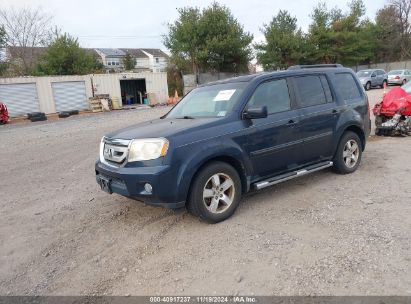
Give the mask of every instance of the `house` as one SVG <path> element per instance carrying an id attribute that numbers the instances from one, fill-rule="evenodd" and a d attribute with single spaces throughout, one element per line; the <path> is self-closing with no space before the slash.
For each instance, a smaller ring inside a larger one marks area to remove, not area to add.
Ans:
<path id="1" fill-rule="evenodd" d="M 128 52 L 135 60 L 135 67 L 132 72 L 150 71 L 151 72 L 164 72 L 166 69 L 169 56 L 159 49 L 145 48 L 146 49 L 134 48 L 121 49 L 113 48 L 99 48 L 95 49 L 91 48 L 83 48 L 87 53 L 93 55 L 97 60 L 103 64 L 104 68 L 107 72 L 124 72 L 123 59 Z M 47 50 L 47 47 L 7 47 L 5 50 L 5 57 L 17 67 L 19 67 L 18 74 L 25 75 L 29 74 Z"/>
<path id="2" fill-rule="evenodd" d="M 111 71 L 119 72 L 123 70 L 123 67 L 122 58 L 127 54 L 119 49 L 105 48 L 100 48 L 95 51 L 100 55 L 101 59 L 101 61 L 106 70 L 108 71 L 113 70 Z"/>
<path id="3" fill-rule="evenodd" d="M 111 71 L 120 72 L 124 70 L 122 60 L 126 54 L 130 54 L 135 60 L 135 66 L 133 71 L 140 71 L 163 72 L 166 70 L 168 60 L 169 56 L 159 49 L 133 48 L 120 49 L 110 48 L 100 48 L 95 51 L 101 56 L 101 60 L 104 66 L 107 71 Z"/>

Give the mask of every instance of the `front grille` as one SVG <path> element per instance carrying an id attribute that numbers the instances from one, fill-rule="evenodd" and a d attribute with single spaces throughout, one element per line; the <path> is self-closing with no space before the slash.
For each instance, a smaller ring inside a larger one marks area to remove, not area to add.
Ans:
<path id="1" fill-rule="evenodd" d="M 101 143 L 100 152 L 100 160 L 105 164 L 118 167 L 124 165 L 126 162 L 128 153 L 128 149 L 130 141 L 121 139 L 103 138 Z"/>

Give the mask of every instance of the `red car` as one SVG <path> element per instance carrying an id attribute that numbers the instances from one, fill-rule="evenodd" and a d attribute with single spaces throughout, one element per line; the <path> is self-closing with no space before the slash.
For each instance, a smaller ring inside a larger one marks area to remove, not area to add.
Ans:
<path id="1" fill-rule="evenodd" d="M 411 81 L 401 87 L 394 88 L 384 96 L 382 101 L 373 107 L 373 112 L 375 116 L 376 132 L 375 130 L 376 135 L 387 135 L 392 136 L 397 135 L 404 136 L 411 135 Z"/>
<path id="2" fill-rule="evenodd" d="M 6 124 L 8 122 L 9 118 L 7 107 L 6 105 L 0 102 L 0 124 Z"/>

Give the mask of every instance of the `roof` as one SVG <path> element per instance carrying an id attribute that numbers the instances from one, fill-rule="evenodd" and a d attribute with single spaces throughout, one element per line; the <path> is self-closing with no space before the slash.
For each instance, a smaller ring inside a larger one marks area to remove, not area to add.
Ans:
<path id="1" fill-rule="evenodd" d="M 141 50 L 150 54 L 154 56 L 155 57 L 163 57 L 168 58 L 169 56 L 161 50 L 159 49 L 148 48 L 145 48 L 141 49 Z"/>
<path id="2" fill-rule="evenodd" d="M 133 49 L 127 48 L 129 49 L 119 49 L 122 51 L 127 54 L 127 53 L 136 58 L 148 58 L 148 56 L 140 49 Z"/>
<path id="3" fill-rule="evenodd" d="M 116 56 L 121 57 L 127 55 L 122 50 L 114 48 L 97 48 L 97 50 L 104 54 L 106 56 Z"/>
<path id="4" fill-rule="evenodd" d="M 47 47 L 24 47 L 14 46 L 10 46 L 6 48 L 7 53 L 12 57 L 23 57 L 28 59 L 32 59 L 36 60 L 41 56 L 47 51 Z"/>
<path id="5" fill-rule="evenodd" d="M 199 86 L 206 86 L 226 83 L 245 82 L 249 82 L 257 78 L 258 79 L 265 78 L 276 75 L 280 77 L 285 76 L 296 76 L 301 75 L 308 74 L 312 72 L 334 72 L 338 71 L 345 72 L 354 72 L 350 69 L 342 66 L 331 67 L 331 66 L 327 67 L 323 66 L 324 67 L 318 66 L 311 66 L 313 67 L 284 70 L 269 72 L 265 72 L 248 75 L 229 78 L 212 82 L 207 83 Z"/>

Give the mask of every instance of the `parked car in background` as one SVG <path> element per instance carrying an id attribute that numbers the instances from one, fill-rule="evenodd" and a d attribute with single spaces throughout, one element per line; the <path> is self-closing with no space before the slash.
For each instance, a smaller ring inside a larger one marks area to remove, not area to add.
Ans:
<path id="1" fill-rule="evenodd" d="M 404 69 L 402 70 L 393 70 L 388 73 L 388 84 L 393 84 L 402 85 L 409 81 L 411 78 L 411 71 L 409 70 Z"/>
<path id="2" fill-rule="evenodd" d="M 384 84 L 388 84 L 388 76 L 386 72 L 384 70 L 380 69 L 369 69 L 365 70 L 361 70 L 357 72 L 357 75 L 360 80 L 361 83 L 365 89 L 365 90 L 369 90 L 373 87 L 379 87 L 383 88 Z"/>
<path id="3" fill-rule="evenodd" d="M 242 194 L 263 188 L 330 167 L 340 174 L 352 173 L 359 167 L 370 129 L 370 121 L 368 98 L 352 70 L 338 65 L 294 66 L 285 71 L 251 75 L 228 79 L 200 86 L 190 92 L 167 114 L 160 118 L 110 133 L 102 138 L 100 148 L 100 157 L 95 166 L 96 179 L 102 190 L 132 198 L 154 205 L 170 208 L 186 207 L 193 214 L 213 223 L 222 221 L 232 215 L 239 204 Z"/>

